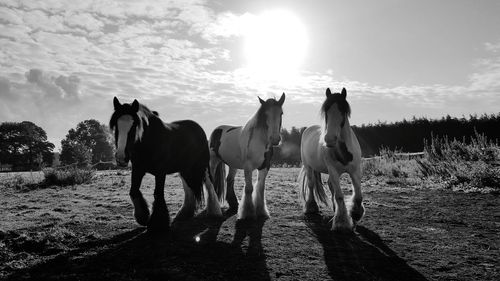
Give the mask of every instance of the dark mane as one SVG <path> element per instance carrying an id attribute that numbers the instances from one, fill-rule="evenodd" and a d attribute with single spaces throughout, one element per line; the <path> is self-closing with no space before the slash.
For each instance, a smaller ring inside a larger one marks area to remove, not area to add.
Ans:
<path id="1" fill-rule="evenodd" d="M 346 97 L 342 97 L 340 93 L 336 93 L 329 96 L 328 96 L 324 102 L 321 107 L 321 115 L 325 122 L 326 124 L 327 118 L 327 112 L 333 104 L 337 103 L 338 107 L 340 111 L 344 116 L 345 117 L 350 117 L 351 111 L 350 105 L 349 104 L 345 98 Z"/>

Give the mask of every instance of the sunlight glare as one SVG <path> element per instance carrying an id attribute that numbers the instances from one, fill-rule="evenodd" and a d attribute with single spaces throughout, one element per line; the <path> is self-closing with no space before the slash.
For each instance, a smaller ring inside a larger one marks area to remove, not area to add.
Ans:
<path id="1" fill-rule="evenodd" d="M 270 79 L 279 80 L 290 79 L 295 75 L 304 59 L 308 42 L 305 27 L 295 15 L 287 11 L 276 10 L 266 12 L 248 21 L 245 30 L 245 41 L 244 52 L 247 62 L 249 70 L 256 75 Z"/>

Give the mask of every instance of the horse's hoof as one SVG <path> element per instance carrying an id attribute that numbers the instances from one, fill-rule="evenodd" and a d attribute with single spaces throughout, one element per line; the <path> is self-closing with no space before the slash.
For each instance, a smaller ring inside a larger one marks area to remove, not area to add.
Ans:
<path id="1" fill-rule="evenodd" d="M 304 208 L 304 214 L 318 214 L 319 212 L 319 208 L 317 204 L 316 203 L 312 203 L 310 204 L 306 204 L 306 206 Z"/>
<path id="2" fill-rule="evenodd" d="M 257 214 L 256 219 L 259 220 L 265 220 L 263 221 L 270 219 L 270 216 L 268 212 L 263 212 L 265 213 Z"/>
<path id="3" fill-rule="evenodd" d="M 354 232 L 354 227 L 338 226 L 333 226 L 331 230 L 333 233 L 338 234 L 345 234 L 343 235 L 353 234 Z"/>
<path id="4" fill-rule="evenodd" d="M 186 211 L 184 211 L 180 210 L 175 217 L 174 221 L 185 221 L 190 219 L 194 217 L 194 212 Z"/>
<path id="5" fill-rule="evenodd" d="M 146 212 L 134 212 L 134 216 L 136 221 L 139 225 L 146 226 L 147 226 L 150 218 L 149 212 L 145 213 Z"/>
<path id="6" fill-rule="evenodd" d="M 344 219 L 337 219 L 337 221 L 335 217 L 331 219 L 332 225 L 332 226 L 331 230 L 335 233 L 341 233 L 346 234 L 353 233 L 354 231 L 354 224 L 351 219 L 352 218 L 348 217 Z"/>
<path id="7" fill-rule="evenodd" d="M 223 218 L 223 214 L 221 210 L 220 209 L 216 210 L 210 210 L 206 209 L 204 210 L 200 213 L 208 218 L 212 218 L 216 219 Z"/>
<path id="8" fill-rule="evenodd" d="M 353 222 L 357 222 L 360 221 L 364 214 L 365 210 L 364 206 L 362 205 L 359 207 L 353 207 L 353 208 L 349 210 L 349 216 L 352 218 Z"/>
<path id="9" fill-rule="evenodd" d="M 156 234 L 165 233 L 170 231 L 170 226 L 168 225 L 163 224 L 161 225 L 151 225 L 151 224 L 147 226 L 147 232 L 151 234 Z"/>
<path id="10" fill-rule="evenodd" d="M 257 218 L 256 214 L 238 214 L 237 216 L 237 220 L 246 221 L 255 221 Z"/>

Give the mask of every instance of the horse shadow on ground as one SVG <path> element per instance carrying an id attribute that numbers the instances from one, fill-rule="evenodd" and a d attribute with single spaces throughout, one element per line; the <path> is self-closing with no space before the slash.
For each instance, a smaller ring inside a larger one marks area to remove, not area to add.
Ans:
<path id="1" fill-rule="evenodd" d="M 220 228 L 228 216 L 220 220 L 208 219 L 202 215 L 188 221 L 172 223 L 170 232 L 154 234 L 147 232 L 145 228 L 138 228 L 108 239 L 84 243 L 74 250 L 67 252 L 34 267 L 10 275 L 7 280 L 270 280 L 265 257 L 262 250 L 261 239 L 264 221 L 250 222 L 236 221 L 234 238 L 232 243 L 216 241 Z M 248 249 L 245 253 L 242 243 L 247 235 L 249 239 Z"/>
<path id="2" fill-rule="evenodd" d="M 356 228 L 356 234 L 345 234 L 333 233 L 330 229 L 332 223 L 328 223 L 330 218 L 324 217 L 318 214 L 304 216 L 305 222 L 314 235 L 322 245 L 324 250 L 324 257 L 329 273 L 333 280 L 407 280 L 423 281 L 427 279 L 421 274 L 410 266 L 385 244 L 377 234 L 366 228 L 358 225 Z"/>

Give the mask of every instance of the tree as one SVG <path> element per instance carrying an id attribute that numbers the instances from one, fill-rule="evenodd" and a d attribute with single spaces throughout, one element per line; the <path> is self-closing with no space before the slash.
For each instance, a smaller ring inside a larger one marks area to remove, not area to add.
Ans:
<path id="1" fill-rule="evenodd" d="M 51 165 L 52 161 L 52 152 L 55 146 L 51 143 L 47 141 L 47 136 L 45 131 L 40 127 L 29 121 L 24 121 L 22 122 L 5 122 L 0 125 L 0 162 L 5 163 L 12 164 L 15 170 L 27 170 L 31 169 L 38 170 L 44 165 Z"/>
<path id="2" fill-rule="evenodd" d="M 70 129 L 65 139 L 61 141 L 62 148 L 60 157 L 61 163 L 65 165 L 75 163 L 86 164 L 94 164 L 101 161 L 105 162 L 113 160 L 113 147 L 110 133 L 106 126 L 93 119 L 89 119 L 78 123 L 75 129 Z"/>

